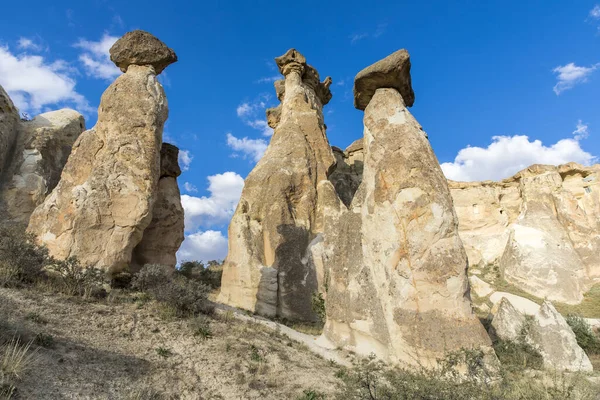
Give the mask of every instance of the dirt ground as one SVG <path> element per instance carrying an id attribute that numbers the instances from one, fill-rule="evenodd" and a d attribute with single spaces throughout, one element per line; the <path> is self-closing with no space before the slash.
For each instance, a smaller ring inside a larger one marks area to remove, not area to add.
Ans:
<path id="1" fill-rule="evenodd" d="M 17 399 L 151 399 L 155 398 L 196 399 L 283 399 L 312 398 L 303 392 L 313 391 L 325 394 L 334 392 L 338 381 L 334 376 L 339 367 L 336 363 L 311 352 L 305 344 L 293 340 L 284 333 L 254 322 L 237 320 L 228 312 L 209 320 L 212 339 L 194 335 L 188 320 L 177 319 L 164 313 L 156 303 L 132 299 L 131 295 L 113 296 L 100 301 L 87 301 L 77 298 L 28 290 L 0 289 L 0 334 L 5 337 L 13 332 L 27 340 L 42 337 L 42 346 L 37 346 L 36 362 L 17 385 Z"/>

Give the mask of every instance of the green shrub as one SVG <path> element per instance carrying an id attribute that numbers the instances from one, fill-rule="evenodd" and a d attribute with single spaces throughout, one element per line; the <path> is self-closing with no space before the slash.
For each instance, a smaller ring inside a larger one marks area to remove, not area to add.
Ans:
<path id="1" fill-rule="evenodd" d="M 70 257 L 65 260 L 55 260 L 48 266 L 48 270 L 55 273 L 51 275 L 54 277 L 60 291 L 68 295 L 75 295 L 89 297 L 99 295 L 103 290 L 102 286 L 107 282 L 105 272 L 94 267 L 83 267 L 75 257 Z"/>
<path id="2" fill-rule="evenodd" d="M 0 226 L 0 286 L 15 286 L 34 283 L 44 274 L 43 269 L 50 263 L 51 259 L 46 248 L 36 245 L 33 236 L 24 232 L 24 227 L 16 225 Z"/>
<path id="3" fill-rule="evenodd" d="M 582 349 L 588 354 L 600 354 L 600 338 L 592 329 L 585 319 L 584 319 L 579 316 L 570 314 L 571 315 L 567 315 L 566 320 L 576 336 L 577 342 Z"/>
<path id="4" fill-rule="evenodd" d="M 163 358 L 167 358 L 173 355 L 173 353 L 167 348 L 161 346 L 161 347 L 156 348 L 155 350 L 157 354 L 158 355 Z"/>
<path id="5" fill-rule="evenodd" d="M 493 345 L 494 349 L 499 360 L 504 367 L 508 369 L 517 371 L 527 369 L 534 369 L 539 370 L 543 368 L 543 359 L 540 353 L 530 345 L 522 341 L 511 341 L 497 340 Z"/>
<path id="6" fill-rule="evenodd" d="M 498 371 L 496 380 L 483 379 L 488 373 L 482 366 L 481 353 L 469 350 L 464 352 L 455 352 L 439 362 L 438 368 L 429 369 L 409 370 L 386 365 L 372 357 L 360 361 L 354 368 L 342 369 L 335 376 L 341 380 L 336 398 L 346 400 L 368 399 L 373 400 L 405 399 L 434 400 L 485 400 L 572 399 L 591 400 L 596 398 L 599 389 L 583 376 L 576 374 L 552 374 L 544 377 L 541 372 L 526 375 L 522 369 L 514 372 L 504 369 Z M 458 363 L 468 366 L 466 375 L 448 370 Z"/>
<path id="7" fill-rule="evenodd" d="M 162 265 L 146 265 L 137 273 L 132 282 L 132 287 L 137 290 L 148 293 L 157 301 L 165 305 L 173 310 L 177 316 L 185 317 L 195 315 L 202 313 L 208 314 L 212 313 L 213 309 L 207 299 L 209 288 L 205 285 L 196 281 L 187 278 L 182 274 Z"/>
<path id="8" fill-rule="evenodd" d="M 322 322 L 325 322 L 326 316 L 325 300 L 322 293 L 314 292 L 311 299 L 312 303 L 312 310 L 319 318 Z"/>
<path id="9" fill-rule="evenodd" d="M 307 390 L 304 390 L 302 395 L 297 398 L 297 400 L 322 400 L 326 399 L 325 395 L 322 393 L 315 390 L 309 389 L 305 389 Z"/>
<path id="10" fill-rule="evenodd" d="M 211 260 L 206 265 L 200 261 L 185 261 L 181 263 L 179 272 L 188 278 L 195 280 L 208 286 L 213 289 L 220 288 L 222 275 L 222 264 L 215 260 Z"/>
<path id="11" fill-rule="evenodd" d="M 188 324 L 194 336 L 199 337 L 202 339 L 207 339 L 212 338 L 212 331 L 210 327 L 210 323 L 209 319 L 203 316 L 199 316 L 189 320 Z"/>

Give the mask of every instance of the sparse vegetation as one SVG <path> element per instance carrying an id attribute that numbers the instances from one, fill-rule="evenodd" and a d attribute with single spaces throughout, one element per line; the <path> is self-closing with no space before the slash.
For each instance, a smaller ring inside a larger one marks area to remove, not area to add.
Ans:
<path id="1" fill-rule="evenodd" d="M 209 319 L 203 316 L 199 316 L 189 320 L 188 324 L 193 333 L 193 335 L 202 339 L 207 339 L 212 338 L 213 335 L 210 327 L 210 323 Z"/>
<path id="2" fill-rule="evenodd" d="M 155 350 L 158 355 L 163 358 L 167 358 L 173 355 L 173 353 L 167 348 L 161 346 L 155 349 Z"/>
<path id="3" fill-rule="evenodd" d="M 58 289 L 65 294 L 75 296 L 75 295 L 87 298 L 95 296 L 101 296 L 104 292 L 102 287 L 106 282 L 106 275 L 102 270 L 95 268 L 82 266 L 78 260 L 74 257 L 70 257 L 65 260 L 54 260 L 47 268 L 53 273 L 51 277 L 56 280 Z"/>
<path id="4" fill-rule="evenodd" d="M 322 293 L 318 292 L 314 292 L 312 296 L 312 309 L 315 314 L 319 317 L 322 322 L 324 322 L 326 318 L 326 315 L 325 300 Z"/>
<path id="5" fill-rule="evenodd" d="M 302 395 L 297 398 L 297 400 L 322 400 L 326 399 L 326 396 L 322 393 L 318 391 L 310 389 L 306 389 L 308 390 L 304 390 Z"/>
<path id="6" fill-rule="evenodd" d="M 182 274 L 160 265 L 145 265 L 134 278 L 132 282 L 133 288 L 149 294 L 156 300 L 161 303 L 173 312 L 176 316 L 183 317 L 193 316 L 201 313 L 210 314 L 212 309 L 207 300 L 207 296 L 209 289 L 206 285 L 187 278 Z"/>
<path id="7" fill-rule="evenodd" d="M 32 236 L 25 233 L 24 228 L 17 225 L 10 226 L 0 226 L 0 286 L 7 286 L 12 287 L 35 283 L 43 274 L 43 270 L 51 261 L 46 248 L 36 245 Z"/>
<path id="8" fill-rule="evenodd" d="M 0 398 L 11 398 L 16 390 L 16 385 L 23 376 L 32 366 L 35 361 L 36 351 L 31 349 L 31 343 L 23 344 L 16 338 L 14 338 L 0 348 Z"/>
<path id="9" fill-rule="evenodd" d="M 596 334 L 586 320 L 576 315 L 567 315 L 566 320 L 569 325 L 575 334 L 579 345 L 588 355 L 595 355 L 600 354 L 600 338 L 598 334 Z"/>
<path id="10" fill-rule="evenodd" d="M 206 265 L 201 261 L 186 261 L 182 262 L 179 271 L 182 274 L 188 278 L 195 280 L 213 289 L 219 289 L 221 284 L 222 271 L 223 271 L 221 262 L 214 260 L 210 260 Z"/>
<path id="11" fill-rule="evenodd" d="M 558 374 L 551 376 L 525 374 L 521 371 L 513 373 L 502 368 L 498 372 L 500 379 L 495 382 L 486 378 L 489 372 L 484 369 L 468 369 L 468 373 L 457 377 L 455 370 L 448 370 L 460 356 L 456 353 L 445 360 L 441 360 L 438 368 L 431 370 L 423 369 L 417 372 L 387 366 L 373 358 L 362 360 L 355 368 L 342 370 L 335 375 L 341 380 L 340 389 L 336 396 L 339 400 L 368 399 L 372 400 L 389 399 L 458 400 L 491 400 L 560 399 L 594 399 L 598 389 L 583 376 L 576 374 Z M 480 364 L 479 355 L 472 353 L 463 358 L 472 367 Z"/>

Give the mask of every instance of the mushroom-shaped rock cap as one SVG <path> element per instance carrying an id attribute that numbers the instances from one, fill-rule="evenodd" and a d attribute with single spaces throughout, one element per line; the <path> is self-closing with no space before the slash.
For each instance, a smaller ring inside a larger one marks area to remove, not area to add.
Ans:
<path id="1" fill-rule="evenodd" d="M 299 52 L 295 49 L 290 49 L 283 55 L 275 58 L 276 63 L 279 69 L 280 73 L 286 76 L 288 71 L 287 72 L 286 66 L 293 63 L 298 64 L 303 66 L 306 65 L 306 58 Z"/>
<path id="2" fill-rule="evenodd" d="M 394 88 L 400 93 L 407 107 L 412 106 L 415 98 L 411 83 L 410 70 L 411 66 L 409 53 L 405 49 L 401 49 L 361 71 L 356 75 L 354 83 L 354 107 L 363 111 L 367 106 L 377 89 L 382 88 Z"/>
<path id="3" fill-rule="evenodd" d="M 180 167 L 178 163 L 178 157 L 179 151 L 178 147 L 168 143 L 162 143 L 160 155 L 161 165 L 161 171 L 160 173 L 161 177 L 174 177 L 176 178 L 181 175 L 181 171 Z"/>
<path id="4" fill-rule="evenodd" d="M 110 50 L 110 59 L 125 73 L 129 65 L 152 65 L 158 75 L 169 65 L 177 61 L 177 57 L 174 51 L 168 47 L 161 41 L 150 33 L 140 30 L 135 30 L 127 33 L 113 44 Z"/>

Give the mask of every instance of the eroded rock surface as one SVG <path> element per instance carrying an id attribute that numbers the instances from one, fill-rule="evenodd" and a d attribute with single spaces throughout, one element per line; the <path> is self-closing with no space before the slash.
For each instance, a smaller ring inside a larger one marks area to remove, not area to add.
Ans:
<path id="1" fill-rule="evenodd" d="M 574 332 L 562 316 L 549 301 L 545 301 L 534 315 L 527 317 L 515 308 L 508 298 L 503 298 L 497 311 L 491 323 L 492 327 L 491 331 L 500 339 L 526 343 L 530 345 L 541 354 L 545 368 L 554 371 L 581 371 L 588 372 L 592 371 L 593 367 L 587 355 L 578 344 Z"/>
<path id="2" fill-rule="evenodd" d="M 320 82 L 318 72 L 306 63 L 306 59 L 297 51 L 293 49 L 275 60 L 285 79 L 284 83 L 278 81 L 275 85 L 282 101 L 276 118 L 269 119 L 275 129 L 270 144 L 264 155 L 246 179 L 240 201 L 229 226 L 229 252 L 224 264 L 221 293 L 218 301 L 271 317 L 276 316 L 294 320 L 312 320 L 316 318 L 311 303 L 312 295 L 318 291 L 317 268 L 312 260 L 311 248 L 318 243 L 322 225 L 318 219 L 317 205 L 321 194 L 318 189 L 318 183 L 327 179 L 327 175 L 335 161 L 326 136 L 322 110 L 323 105 L 330 99 L 329 89 L 330 79 Z"/>
<path id="3" fill-rule="evenodd" d="M 0 88 L 0 179 L 3 175 L 5 170 L 10 162 L 10 155 L 16 140 L 20 120 L 18 111 L 10 98 L 1 85 Z"/>
<path id="4" fill-rule="evenodd" d="M 491 354 L 490 339 L 472 310 L 468 290 L 466 254 L 458 234 L 457 221 L 447 183 L 425 133 L 406 108 L 407 104 L 396 87 L 407 93 L 412 93 L 406 69 L 409 64 L 408 54 L 403 51 L 392 55 L 390 60 L 377 63 L 358 74 L 355 83 L 372 89 L 374 93 L 364 111 L 364 159 L 363 178 L 348 209 L 340 199 L 324 204 L 326 269 L 329 273 L 327 297 L 327 319 L 323 336 L 337 346 L 345 347 L 364 355 L 374 353 L 384 359 L 411 365 L 432 366 L 447 353 L 464 348 L 477 348 Z M 337 197 L 331 182 L 322 183 L 333 197 Z M 355 87 L 357 108 L 362 108 L 358 100 L 363 92 Z M 399 54 L 407 54 L 404 62 L 395 62 Z M 390 70 L 389 63 L 396 66 Z"/>
<path id="5" fill-rule="evenodd" d="M 151 221 L 160 171 L 160 154 L 163 127 L 168 115 L 167 101 L 162 87 L 156 78 L 154 65 L 136 65 L 140 60 L 132 59 L 125 74 L 118 77 L 103 94 L 98 112 L 98 121 L 95 127 L 81 134 L 75 144 L 57 186 L 41 205 L 36 208 L 30 219 L 28 230 L 47 246 L 51 255 L 60 258 L 77 256 L 83 264 L 103 268 L 111 273 L 118 273 L 127 267 L 131 259 L 133 248 L 141 241 L 143 232 Z M 146 50 L 133 48 L 132 55 Z"/>
<path id="6" fill-rule="evenodd" d="M 0 191 L 1 195 L 2 207 L 6 212 L 6 218 L 12 222 L 26 225 L 33 210 L 44 201 L 45 197 L 51 192 L 58 183 L 63 168 L 66 163 L 74 142 L 85 129 L 85 122 L 83 116 L 74 110 L 64 109 L 40 114 L 30 121 L 19 122 L 18 133 L 13 149 L 12 158 L 8 164 Z"/>
<path id="7" fill-rule="evenodd" d="M 538 297 L 571 304 L 580 303 L 584 293 L 600 281 L 600 165 L 585 167 L 573 163 L 559 166 L 534 165 L 505 180 L 498 182 L 449 182 L 459 220 L 459 231 L 469 257 L 470 265 L 479 269 L 496 270 L 500 278 Z"/>
<path id="8" fill-rule="evenodd" d="M 336 192 L 344 204 L 349 207 L 362 180 L 364 155 L 363 139 L 359 139 L 354 142 L 344 151 L 336 147 L 332 147 L 333 153 L 336 159 L 336 165 L 334 171 L 330 174 L 329 179 L 332 183 Z"/>
<path id="9" fill-rule="evenodd" d="M 135 30 L 125 34 L 125 35 L 114 43 L 110 50 L 110 59 L 125 73 L 130 65 L 134 65 L 153 66 L 157 75 L 161 73 L 167 66 L 177 61 L 177 57 L 174 51 L 168 47 L 156 37 L 149 33 L 141 30 Z"/>
<path id="10" fill-rule="evenodd" d="M 149 226 L 144 231 L 142 240 L 133 251 L 131 270 L 134 272 L 146 264 L 158 264 L 175 268 L 177 261 L 176 254 L 184 238 L 184 214 L 177 178 L 182 173 L 178 163 L 179 148 L 164 142 L 161 149 L 161 173 L 158 185 L 156 199 L 152 213 L 152 220 Z"/>

